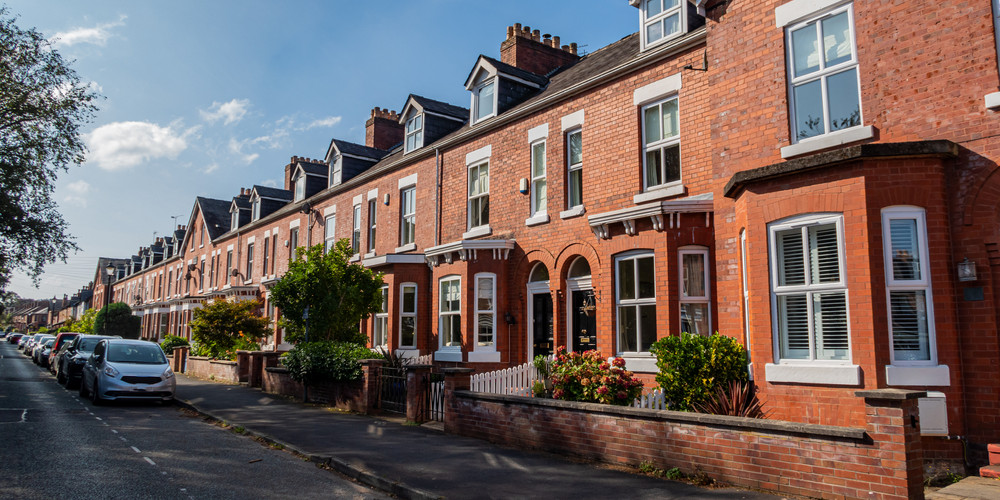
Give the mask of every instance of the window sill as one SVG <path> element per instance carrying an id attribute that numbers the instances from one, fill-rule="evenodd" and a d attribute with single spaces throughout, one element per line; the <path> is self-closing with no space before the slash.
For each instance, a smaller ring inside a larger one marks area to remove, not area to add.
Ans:
<path id="1" fill-rule="evenodd" d="M 681 182 L 677 181 L 676 182 L 652 188 L 642 193 L 638 194 L 633 197 L 634 203 L 639 204 L 668 197 L 684 194 L 685 188 Z"/>
<path id="2" fill-rule="evenodd" d="M 626 364 L 625 368 L 629 371 L 643 373 L 657 373 L 658 369 L 656 365 L 656 359 L 652 354 L 642 353 L 626 353 L 618 355 L 625 360 Z"/>
<path id="3" fill-rule="evenodd" d="M 253 284 L 253 280 L 252 278 L 244 281 L 244 285 L 251 285 Z"/>
<path id="4" fill-rule="evenodd" d="M 499 363 L 501 358 L 499 352 L 494 351 L 476 352 L 475 351 L 468 354 L 468 362 L 472 363 L 476 362 L 480 362 Z"/>
<path id="5" fill-rule="evenodd" d="M 368 259 L 373 258 L 376 256 L 376 252 L 374 250 L 363 255 L 363 259 Z"/>
<path id="6" fill-rule="evenodd" d="M 544 224 L 549 222 L 550 218 L 546 212 L 542 212 L 531 217 L 525 220 L 525 226 L 534 226 Z"/>
<path id="7" fill-rule="evenodd" d="M 447 350 L 443 349 L 435 352 L 434 355 L 434 361 L 458 362 L 462 362 L 462 352 L 459 350 Z"/>
<path id="8" fill-rule="evenodd" d="M 401 358 L 414 358 L 419 356 L 419 350 L 414 347 L 410 346 L 401 347 L 396 350 L 395 354 Z"/>
<path id="9" fill-rule="evenodd" d="M 360 254 L 356 253 L 349 258 L 349 262 L 357 262 L 361 259 Z"/>
<path id="10" fill-rule="evenodd" d="M 784 160 L 793 157 L 858 141 L 869 139 L 874 137 L 874 126 L 859 126 L 852 128 L 829 133 L 804 140 L 800 142 L 781 148 L 781 155 Z"/>
<path id="11" fill-rule="evenodd" d="M 765 378 L 767 382 L 776 383 L 796 383 L 826 385 L 839 385 L 848 386 L 859 385 L 861 381 L 861 370 L 859 365 L 823 365 L 801 364 L 777 364 L 767 363 L 765 367 Z"/>
<path id="12" fill-rule="evenodd" d="M 584 205 L 578 205 L 580 206 L 573 207 L 567 210 L 560 212 L 559 215 L 561 219 L 566 219 L 581 216 L 585 214 L 586 212 Z"/>
<path id="13" fill-rule="evenodd" d="M 985 96 L 985 102 L 986 108 L 991 109 L 995 109 L 1000 108 L 1000 92 L 994 92 Z"/>
<path id="14" fill-rule="evenodd" d="M 414 243 L 408 243 L 410 244 L 403 245 L 399 247 L 396 247 L 394 251 L 396 253 L 402 253 L 412 251 L 416 249 L 416 244 Z"/>
<path id="15" fill-rule="evenodd" d="M 886 365 L 886 383 L 890 386 L 950 386 L 950 373 L 948 365 L 924 366 L 910 366 Z"/>
<path id="16" fill-rule="evenodd" d="M 473 228 L 463 234 L 462 237 L 464 239 L 470 239 L 482 236 L 486 236 L 492 234 L 492 228 L 488 225 L 484 225 Z"/>

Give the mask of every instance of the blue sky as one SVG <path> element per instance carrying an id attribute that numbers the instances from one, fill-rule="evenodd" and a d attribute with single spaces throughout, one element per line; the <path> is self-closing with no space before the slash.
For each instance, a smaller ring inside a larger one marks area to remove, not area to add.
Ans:
<path id="1" fill-rule="evenodd" d="M 51 40 L 85 82 L 90 82 L 104 96 L 96 120 L 84 129 L 89 150 L 86 164 L 60 176 L 54 195 L 81 250 L 64 263 L 49 265 L 37 290 L 25 275 L 16 274 L 9 288 L 23 297 L 41 298 L 73 293 L 93 279 L 98 256 L 126 257 L 172 229 L 174 222 L 186 224 L 196 195 L 230 200 L 242 186 L 277 185 L 291 155 L 322 159 L 332 137 L 364 144 L 364 124 L 373 106 L 399 110 L 409 92 L 468 107 L 469 98 L 463 84 L 479 53 L 497 57 L 508 26 L 518 22 L 560 37 L 563 44 L 578 42 L 582 54 L 595 50 L 638 30 L 638 12 L 624 0 L 509 0 L 498 2 L 472 2 L 467 0 L 351 1 L 176 0 L 171 2 L 3 0 L 22 28 L 34 27 Z"/>

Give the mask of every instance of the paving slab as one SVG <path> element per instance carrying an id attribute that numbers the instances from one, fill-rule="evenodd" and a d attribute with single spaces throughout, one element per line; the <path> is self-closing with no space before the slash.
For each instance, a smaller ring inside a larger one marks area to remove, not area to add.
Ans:
<path id="1" fill-rule="evenodd" d="M 700 499 L 775 499 L 781 497 L 735 488 L 703 488 L 686 483 L 655 478 L 572 461 L 554 455 L 501 447 L 480 440 L 447 434 L 424 426 L 406 425 L 369 416 L 343 413 L 266 394 L 256 389 L 201 380 L 179 374 L 177 378 L 177 397 L 180 403 L 233 425 L 241 426 L 251 433 L 284 445 L 317 461 L 329 461 L 335 469 L 402 498 L 571 498 Z"/>
<path id="2" fill-rule="evenodd" d="M 959 500 L 963 499 L 978 500 L 995 500 L 1000 499 L 1000 479 L 988 478 L 973 476 L 965 478 L 958 482 L 926 495 L 927 500 Z"/>

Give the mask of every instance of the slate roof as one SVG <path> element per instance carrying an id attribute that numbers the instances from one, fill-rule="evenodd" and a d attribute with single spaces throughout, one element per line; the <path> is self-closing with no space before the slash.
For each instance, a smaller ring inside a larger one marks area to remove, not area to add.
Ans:
<path id="1" fill-rule="evenodd" d="M 311 162 L 301 161 L 297 164 L 308 174 L 326 177 L 328 173 L 329 167 L 326 163 L 317 163 Z"/>
<path id="2" fill-rule="evenodd" d="M 337 139 L 333 139 L 332 142 L 340 153 L 370 158 L 377 160 L 381 159 L 387 155 L 388 151 L 378 149 Z"/>
<path id="3" fill-rule="evenodd" d="M 196 202 L 199 206 L 209 234 L 209 238 L 213 240 L 219 236 L 229 231 L 231 222 L 229 209 L 232 202 L 227 201 L 202 197 L 197 197 Z"/>
<path id="4" fill-rule="evenodd" d="M 470 115 L 469 109 L 413 94 L 410 94 L 407 100 L 412 99 L 421 106 L 424 110 L 457 118 L 464 120 L 468 119 Z"/>
<path id="5" fill-rule="evenodd" d="M 237 208 L 243 210 L 247 210 L 251 209 L 251 205 L 249 200 L 249 196 L 243 195 L 239 196 L 233 197 L 232 202 L 236 204 Z"/>
<path id="6" fill-rule="evenodd" d="M 498 72 L 509 75 L 531 82 L 535 83 L 542 87 L 544 87 L 550 80 L 544 76 L 539 75 L 502 62 L 496 59 L 483 55 L 479 56 L 484 59 L 497 68 Z M 470 74 L 470 78 L 474 75 Z"/>
<path id="7" fill-rule="evenodd" d="M 293 193 L 291 190 L 287 190 L 258 185 L 254 185 L 253 190 L 257 192 L 258 196 L 286 201 L 292 201 L 293 197 Z M 228 206 L 227 211 L 228 213 Z"/>

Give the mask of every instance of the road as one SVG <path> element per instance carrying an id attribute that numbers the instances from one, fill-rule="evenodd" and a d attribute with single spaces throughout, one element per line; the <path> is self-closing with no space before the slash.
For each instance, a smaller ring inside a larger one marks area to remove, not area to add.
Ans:
<path id="1" fill-rule="evenodd" d="M 213 424 L 175 406 L 156 403 L 118 403 L 97 407 L 79 398 L 77 392 L 64 389 L 46 370 L 38 367 L 4 339 L 0 341 L 0 498 L 37 499 L 67 498 L 152 499 L 345 498 L 387 498 L 383 494 L 357 484 L 284 451 L 273 449 Z"/>

